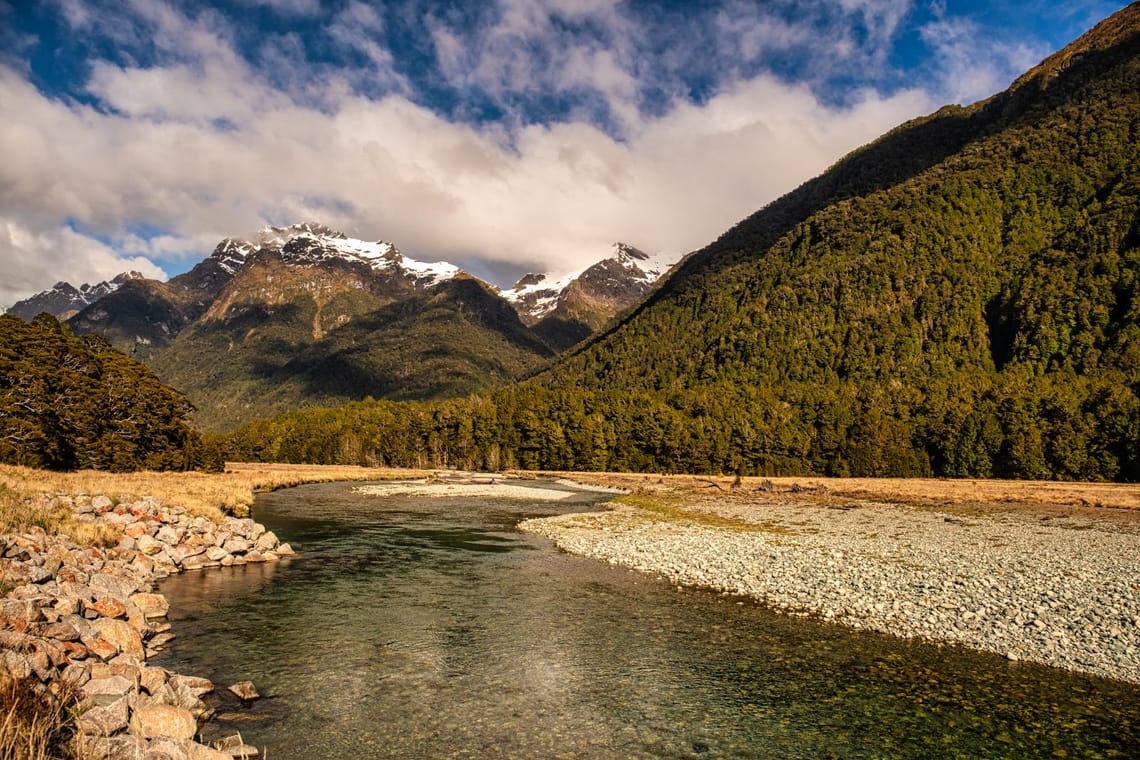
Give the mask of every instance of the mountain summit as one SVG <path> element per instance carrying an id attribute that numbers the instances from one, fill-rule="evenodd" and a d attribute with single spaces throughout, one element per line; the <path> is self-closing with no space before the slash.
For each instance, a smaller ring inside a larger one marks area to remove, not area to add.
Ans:
<path id="1" fill-rule="evenodd" d="M 111 280 L 93 284 L 83 284 L 77 287 L 63 281 L 57 283 L 50 289 L 18 302 L 8 309 L 8 313 L 18 316 L 27 321 L 32 320 L 37 314 L 46 312 L 62 320 L 66 320 L 87 306 L 117 290 L 122 284 L 130 280 L 142 279 L 143 275 L 135 270 L 118 275 Z"/>
<path id="2" fill-rule="evenodd" d="M 520 279 L 513 288 L 503 291 L 503 295 L 516 309 L 524 323 L 532 327 L 557 349 L 565 349 L 606 327 L 620 313 L 639 303 L 676 261 L 665 256 L 652 256 L 630 245 L 619 242 L 613 245 L 609 255 L 589 267 L 552 281 L 542 274 L 529 274 Z"/>
<path id="3" fill-rule="evenodd" d="M 446 262 L 422 263 L 404 256 L 393 244 L 382 241 L 369 242 L 353 239 L 320 223 L 306 222 L 283 227 L 267 226 L 247 240 L 226 238 L 212 254 L 221 267 L 233 274 L 254 254 L 267 251 L 272 252 L 288 264 L 315 266 L 335 261 L 366 265 L 376 272 L 403 278 L 411 282 L 414 287 L 427 287 L 455 277 L 462 272 L 459 268 Z"/>

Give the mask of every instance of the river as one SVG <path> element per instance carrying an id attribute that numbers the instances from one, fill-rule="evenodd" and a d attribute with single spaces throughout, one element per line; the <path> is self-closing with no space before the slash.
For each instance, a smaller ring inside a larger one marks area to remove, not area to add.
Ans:
<path id="1" fill-rule="evenodd" d="M 297 758 L 601 758 L 1140 757 L 1140 688 L 951 647 L 937 647 L 781 615 L 739 598 L 673 587 L 659 580 L 560 552 L 547 541 L 513 528 L 523 518 L 587 509 L 599 496 L 579 491 L 560 501 L 362 495 L 344 483 L 303 486 L 258 497 L 254 516 L 301 553 L 279 563 L 187 573 L 163 581 L 177 639 L 154 664 L 210 678 L 220 686 L 251 679 L 264 696 L 247 706 L 221 692 L 209 735 L 239 733 L 273 760 Z"/>

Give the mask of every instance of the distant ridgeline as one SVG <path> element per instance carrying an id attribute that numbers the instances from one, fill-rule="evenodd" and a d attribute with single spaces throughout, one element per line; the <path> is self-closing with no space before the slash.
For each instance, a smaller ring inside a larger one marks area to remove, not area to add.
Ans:
<path id="1" fill-rule="evenodd" d="M 244 422 L 307 407 L 335 405 L 368 397 L 402 401 L 433 401 L 488 392 L 534 372 L 558 353 L 599 332 L 641 301 L 675 261 L 669 254 L 652 255 L 618 242 L 602 260 L 558 279 L 539 273 L 528 274 L 507 291 L 482 281 L 447 262 L 424 263 L 406 256 L 390 242 L 357 240 L 318 223 L 304 222 L 284 227 L 267 227 L 245 239 L 227 238 L 191 270 L 163 282 L 132 273 L 95 285 L 73 286 L 65 282 L 14 305 L 9 312 L 28 319 L 44 311 L 66 321 L 75 334 L 101 334 L 113 346 L 146 363 L 166 382 L 184 392 L 196 408 L 192 423 L 208 431 L 230 430 Z"/>
<path id="2" fill-rule="evenodd" d="M 967 108 L 949 107 L 898 128 L 752 216 L 685 261 L 647 301 L 618 325 L 521 385 L 461 401 L 422 405 L 365 402 L 247 425 L 228 439 L 230 456 L 293 461 L 504 467 L 894 476 L 928 475 L 1029 478 L 1140 479 L 1140 40 L 1140 6 L 1131 5 L 1028 73 L 1005 92 Z"/>
<path id="3" fill-rule="evenodd" d="M 94 335 L 79 339 L 49 314 L 41 314 L 28 323 L 13 315 L 0 315 L 0 462 L 51 469 L 158 470 L 185 470 L 213 463 L 207 462 L 199 435 L 184 420 L 192 408 L 178 392 L 161 384 L 149 368 L 112 348 L 103 338 Z"/>

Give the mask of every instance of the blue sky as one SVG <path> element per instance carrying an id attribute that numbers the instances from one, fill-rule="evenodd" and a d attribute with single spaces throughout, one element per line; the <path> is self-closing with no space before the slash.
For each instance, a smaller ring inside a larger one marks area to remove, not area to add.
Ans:
<path id="1" fill-rule="evenodd" d="M 1005 88 L 1014 77 L 1125 4 L 1098 0 L 1066 2 L 912 0 L 708 1 L 519 0 L 366 2 L 359 0 L 0 0 L 0 259 L 5 267 L 0 303 L 10 303 L 65 278 L 77 284 L 133 268 L 155 277 L 175 274 L 197 263 L 223 236 L 242 236 L 265 225 L 318 220 L 359 238 L 389 240 L 418 260 L 449 260 L 502 285 L 526 270 L 566 271 L 598 259 L 616 239 L 656 252 L 684 254 L 899 122 L 952 102 L 969 103 Z"/>

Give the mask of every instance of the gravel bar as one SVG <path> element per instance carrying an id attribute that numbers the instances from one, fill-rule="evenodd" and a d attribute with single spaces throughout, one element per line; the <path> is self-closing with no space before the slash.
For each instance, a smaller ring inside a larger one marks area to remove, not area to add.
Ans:
<path id="1" fill-rule="evenodd" d="M 560 549 L 664 577 L 672 583 L 746 595 L 787 614 L 814 616 L 855 628 L 966 646 L 1024 660 L 1140 684 L 1140 522 L 954 506 L 945 510 L 859 500 L 738 498 L 725 494 L 724 498 L 700 498 L 666 514 L 621 504 L 606 512 L 567 515 L 524 521 L 521 528 L 550 538 Z"/>

